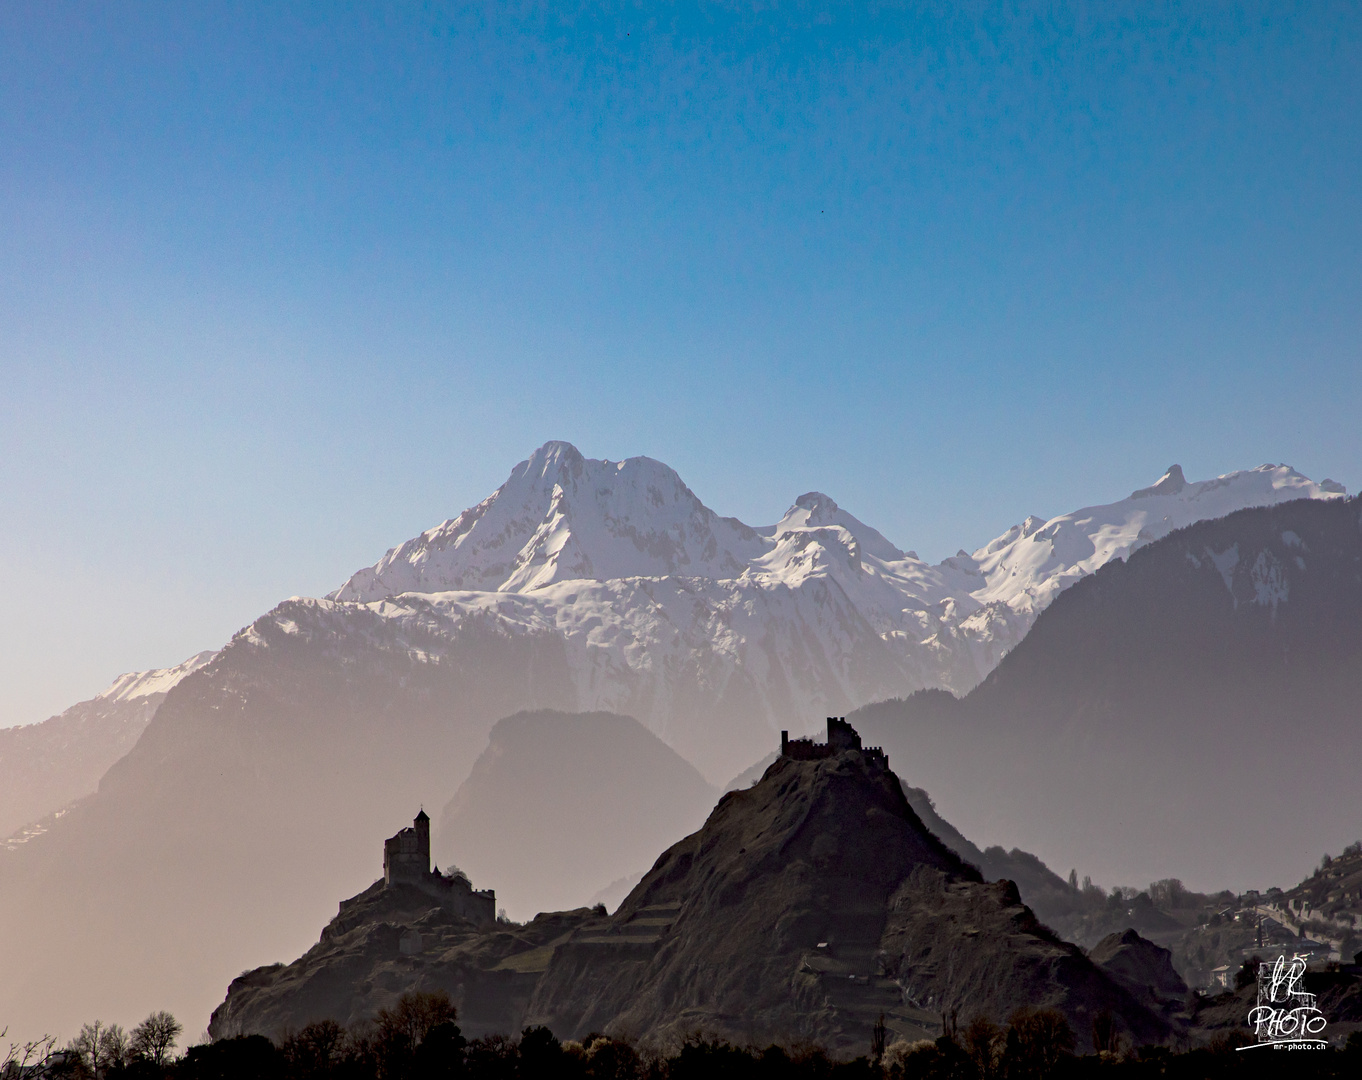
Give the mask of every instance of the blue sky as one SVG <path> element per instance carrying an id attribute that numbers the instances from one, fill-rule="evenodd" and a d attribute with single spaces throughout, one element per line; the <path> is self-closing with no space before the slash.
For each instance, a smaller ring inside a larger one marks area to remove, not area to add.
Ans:
<path id="1" fill-rule="evenodd" d="M 1123 496 L 1179 461 L 1192 479 L 1275 460 L 1361 487 L 1362 19 L 1353 5 L 630 5 L 610 6 L 131 3 L 114 6 L 47 1 L 0 6 L 0 555 L 10 575 L 11 614 L 0 634 L 0 724 L 34 721 L 102 688 L 118 671 L 173 663 L 224 638 L 287 594 L 321 594 L 392 545 L 483 498 L 538 444 L 565 437 L 596 458 L 645 454 L 669 462 L 716 511 L 767 524 L 805 490 L 822 489 L 898 543 L 933 559 L 979 544 L 1030 513 L 1050 515 Z"/>

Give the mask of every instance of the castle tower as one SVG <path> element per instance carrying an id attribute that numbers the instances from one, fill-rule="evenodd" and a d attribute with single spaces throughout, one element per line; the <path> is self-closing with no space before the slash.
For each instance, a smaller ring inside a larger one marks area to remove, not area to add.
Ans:
<path id="1" fill-rule="evenodd" d="M 414 820 L 412 827 L 403 829 L 384 843 L 384 884 L 391 885 L 397 881 L 420 883 L 430 875 L 429 818 L 422 809 Z"/>
<path id="2" fill-rule="evenodd" d="M 416 835 L 418 847 L 423 872 L 429 872 L 430 866 L 430 820 L 423 807 L 418 810 L 418 814 L 414 820 L 413 825 Z"/>
<path id="3" fill-rule="evenodd" d="M 855 730 L 853 726 L 846 722 L 845 717 L 827 717 L 827 745 L 837 751 L 862 749 L 862 743 L 859 735 Z"/>

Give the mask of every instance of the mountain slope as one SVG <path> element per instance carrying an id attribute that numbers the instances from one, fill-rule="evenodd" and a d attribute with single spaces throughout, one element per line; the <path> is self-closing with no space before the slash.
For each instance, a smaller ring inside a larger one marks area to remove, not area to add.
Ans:
<path id="1" fill-rule="evenodd" d="M 482 747 L 496 717 L 552 703 L 567 676 L 559 643 L 541 636 L 503 633 L 494 620 L 463 620 L 453 635 L 438 634 L 419 601 L 408 605 L 402 617 L 339 611 L 330 601 L 289 601 L 238 634 L 210 663 L 172 688 L 136 745 L 105 774 L 96 793 L 75 805 L 42 835 L 0 857 L 0 1011 L 13 1031 L 74 1030 L 94 1016 L 125 1024 L 165 1007 L 193 1030 L 202 1030 L 222 983 L 246 967 L 302 950 L 339 896 L 353 893 L 372 879 L 372 861 L 388 822 L 409 818 L 412 802 L 441 806 Z"/>
<path id="2" fill-rule="evenodd" d="M 864 710 L 855 721 L 905 763 L 910 781 L 936 792 L 944 815 L 970 837 L 1016 841 L 1055 866 L 1075 865 L 1105 881 L 1179 877 L 1195 888 L 1258 888 L 1303 877 L 1321 846 L 1341 846 L 1353 838 L 1362 811 L 1362 598 L 1362 525 L 1359 502 L 1303 500 L 1192 525 L 1103 568 L 1058 597 L 1024 640 L 982 685 L 960 702 L 926 694 Z"/>
<path id="3" fill-rule="evenodd" d="M 6 847 L 25 842 L 38 834 L 35 827 L 15 835 L 21 826 L 32 825 L 78 798 L 92 794 L 105 771 L 135 744 L 167 693 L 176 683 L 209 661 L 213 654 L 205 651 L 172 668 L 123 674 L 101 694 L 41 723 L 0 730 L 0 838 L 9 838 Z"/>

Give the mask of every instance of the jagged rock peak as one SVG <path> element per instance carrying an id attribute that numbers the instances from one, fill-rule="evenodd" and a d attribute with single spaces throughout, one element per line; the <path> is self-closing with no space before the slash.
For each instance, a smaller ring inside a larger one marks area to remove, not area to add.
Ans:
<path id="1" fill-rule="evenodd" d="M 1172 495 L 1183 491 L 1188 485 L 1180 465 L 1172 464 L 1154 485 L 1132 492 L 1131 498 L 1141 498 L 1156 495 Z"/>
<path id="2" fill-rule="evenodd" d="M 839 508 L 837 503 L 830 497 L 820 492 L 814 491 L 803 494 L 795 500 L 794 507 L 809 510 L 812 514 L 827 513 L 835 513 Z"/>

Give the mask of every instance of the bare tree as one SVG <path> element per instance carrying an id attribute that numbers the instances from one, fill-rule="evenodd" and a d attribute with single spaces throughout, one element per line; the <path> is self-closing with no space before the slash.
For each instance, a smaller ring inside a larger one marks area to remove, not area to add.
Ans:
<path id="1" fill-rule="evenodd" d="M 46 1060 L 51 1056 L 57 1041 L 56 1036 L 45 1036 L 36 1040 L 19 1044 L 10 1042 L 4 1058 L 0 1060 L 0 1076 L 24 1075 L 25 1070 Z M 7 1028 L 0 1030 L 0 1039 L 4 1039 L 8 1032 Z"/>
<path id="2" fill-rule="evenodd" d="M 130 1060 L 131 1052 L 129 1036 L 119 1024 L 109 1024 L 100 1035 L 100 1051 L 101 1061 L 106 1069 L 117 1069 L 126 1065 Z"/>
<path id="3" fill-rule="evenodd" d="M 445 990 L 426 991 L 409 991 L 402 994 L 395 1006 L 381 1008 L 376 1015 L 376 1034 L 375 1043 L 380 1059 L 380 1074 L 385 1075 L 400 1075 L 408 1069 L 418 1049 L 432 1030 L 444 1023 L 453 1024 L 457 1012 Z"/>
<path id="4" fill-rule="evenodd" d="M 163 1010 L 153 1013 L 133 1030 L 131 1040 L 131 1052 L 136 1056 L 150 1061 L 158 1067 L 164 1067 L 168 1062 L 170 1053 L 183 1029 L 181 1024 L 169 1013 Z"/>
<path id="5" fill-rule="evenodd" d="M 441 1023 L 456 1020 L 457 1013 L 446 990 L 410 991 L 403 993 L 394 1007 L 380 1008 L 376 1017 L 379 1039 L 387 1041 L 394 1040 L 413 1051 L 433 1028 Z"/>
<path id="6" fill-rule="evenodd" d="M 1001 1074 L 1006 1043 L 1006 1031 L 985 1016 L 975 1016 L 964 1030 L 961 1039 L 963 1047 L 973 1063 L 975 1071 L 982 1080 L 992 1080 Z"/>
<path id="7" fill-rule="evenodd" d="M 1050 1008 L 1035 1009 L 1023 1008 L 1012 1014 L 1006 1036 L 1003 1065 L 1005 1073 L 1008 1077 L 1045 1079 L 1056 1074 L 1065 1058 L 1070 1057 L 1075 1049 L 1076 1039 L 1064 1015 L 1057 1010 Z"/>
<path id="8" fill-rule="evenodd" d="M 67 1050 L 79 1056 L 80 1060 L 89 1071 L 95 1080 L 99 1079 L 109 1069 L 102 1050 L 107 1029 L 103 1022 L 97 1019 L 91 1024 L 83 1025 L 78 1035 L 68 1043 Z"/>
<path id="9" fill-rule="evenodd" d="M 330 1076 L 335 1066 L 344 1057 L 348 1037 L 344 1028 L 335 1021 L 330 1019 L 309 1023 L 300 1031 L 287 1037 L 281 1047 L 285 1058 L 295 1075 L 302 1077 L 321 1077 Z"/>

